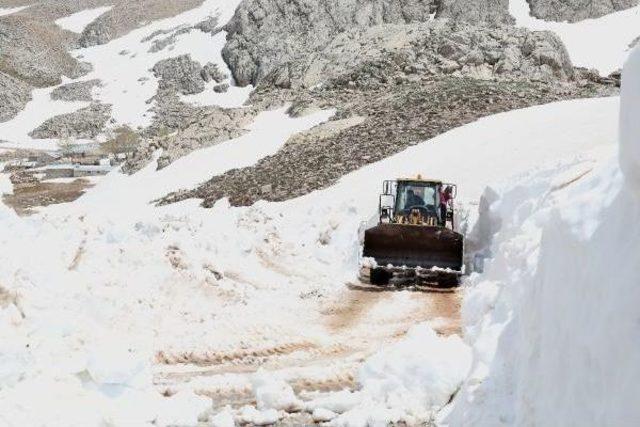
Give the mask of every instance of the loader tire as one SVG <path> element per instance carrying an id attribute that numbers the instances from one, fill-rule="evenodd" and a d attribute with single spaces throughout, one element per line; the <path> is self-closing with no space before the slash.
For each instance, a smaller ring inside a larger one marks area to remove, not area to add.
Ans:
<path id="1" fill-rule="evenodd" d="M 392 278 L 392 274 L 384 269 L 380 268 L 372 268 L 370 274 L 370 283 L 373 285 L 383 286 L 387 286 Z"/>

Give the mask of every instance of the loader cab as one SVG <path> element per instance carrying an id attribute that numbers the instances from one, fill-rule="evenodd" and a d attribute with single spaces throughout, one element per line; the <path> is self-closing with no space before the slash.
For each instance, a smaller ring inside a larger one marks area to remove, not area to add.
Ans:
<path id="1" fill-rule="evenodd" d="M 453 227 L 452 212 L 443 213 L 441 209 L 441 194 L 446 187 L 455 190 L 455 185 L 449 184 L 444 184 L 440 181 L 423 179 L 419 176 L 412 179 L 400 179 L 392 181 L 385 181 L 380 201 L 380 222 L 419 225 L 446 226 L 449 219 Z"/>
<path id="2" fill-rule="evenodd" d="M 437 204 L 438 184 L 432 182 L 404 181 L 398 181 L 395 210 L 395 212 L 407 214 L 413 208 L 415 208 L 435 213 Z"/>

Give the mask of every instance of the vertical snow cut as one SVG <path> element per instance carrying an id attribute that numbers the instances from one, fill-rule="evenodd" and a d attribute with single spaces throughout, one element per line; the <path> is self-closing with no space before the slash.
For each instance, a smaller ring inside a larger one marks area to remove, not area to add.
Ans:
<path id="1" fill-rule="evenodd" d="M 640 50 L 636 49 L 627 62 L 624 72 L 620 119 L 620 156 L 605 158 L 589 172 L 579 167 L 541 172 L 518 183 L 510 190 L 503 192 L 488 213 L 502 224 L 492 243 L 493 257 L 483 274 L 471 277 L 463 306 L 466 340 L 473 347 L 474 359 L 471 373 L 449 411 L 441 420 L 445 425 L 607 425 L 624 426 L 639 425 L 640 413 L 636 397 L 640 391 L 640 343 L 638 268 L 640 264 L 640 196 L 640 128 L 636 114 L 640 106 Z"/>

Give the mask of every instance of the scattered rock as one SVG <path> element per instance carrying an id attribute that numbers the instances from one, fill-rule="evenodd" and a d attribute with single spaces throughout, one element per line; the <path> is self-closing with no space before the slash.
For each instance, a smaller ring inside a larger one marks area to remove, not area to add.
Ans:
<path id="1" fill-rule="evenodd" d="M 522 78 L 538 80 L 567 80 L 573 76 L 573 68 L 566 50 L 557 36 L 549 32 L 531 32 L 525 29 L 512 27 L 491 28 L 482 26 L 454 25 L 446 21 L 436 21 L 424 24 L 384 25 L 363 29 L 350 30 L 339 35 L 320 52 L 315 54 L 301 69 L 298 79 L 292 82 L 293 86 L 313 87 L 330 82 L 352 88 L 384 84 L 390 81 L 416 80 L 425 76 L 450 75 L 487 79 L 505 79 Z M 283 86 L 266 78 L 265 82 L 277 87 Z"/>
<path id="2" fill-rule="evenodd" d="M 218 26 L 218 18 L 215 16 L 211 16 L 206 19 L 200 22 L 193 27 L 213 36 L 222 30 L 222 28 Z"/>
<path id="3" fill-rule="evenodd" d="M 220 83 L 225 80 L 228 79 L 228 75 L 219 70 L 218 65 L 214 63 L 209 62 L 202 68 L 201 75 L 202 79 L 206 82 L 213 81 L 217 83 Z"/>
<path id="4" fill-rule="evenodd" d="M 219 93 L 223 93 L 227 92 L 229 88 L 229 84 L 225 83 L 221 83 L 223 84 L 219 84 L 213 87 L 214 92 Z"/>
<path id="5" fill-rule="evenodd" d="M 238 109 L 225 109 L 217 107 L 197 107 L 181 102 L 174 92 L 158 97 L 156 106 L 152 109 L 155 113 L 154 122 L 143 134 L 144 141 L 128 159 L 123 168 L 124 173 L 134 173 L 149 163 L 153 157 L 153 153 L 159 149 L 163 149 L 163 154 L 158 160 L 158 169 L 162 169 L 175 160 L 195 150 L 207 147 L 242 135 L 246 132 L 245 128 L 257 114 L 257 110 L 248 108 Z"/>
<path id="6" fill-rule="evenodd" d="M 281 201 L 300 196 L 332 185 L 341 177 L 368 164 L 381 160 L 415 144 L 488 115 L 564 99 L 613 94 L 616 88 L 600 86 L 594 82 L 580 87 L 572 82 L 563 83 L 521 80 L 482 80 L 449 76 L 438 76 L 434 78 L 398 83 L 391 81 L 375 87 L 357 87 L 353 89 L 329 86 L 320 90 L 306 91 L 263 88 L 254 93 L 250 102 L 256 108 L 277 104 L 292 103 L 296 110 L 307 110 L 312 106 L 320 108 L 338 107 L 334 120 L 339 123 L 346 119 L 345 126 L 337 125 L 331 131 L 331 121 L 303 134 L 293 137 L 275 154 L 262 159 L 254 166 L 231 170 L 210 180 L 195 189 L 172 194 L 162 199 L 160 203 L 170 203 L 191 198 L 202 198 L 204 206 L 210 207 L 218 200 L 227 196 L 232 205 L 250 205 L 259 200 Z"/>
<path id="7" fill-rule="evenodd" d="M 152 69 L 155 76 L 160 79 L 158 88 L 162 91 L 176 91 L 183 94 L 196 94 L 205 90 L 205 82 L 203 79 L 203 67 L 197 62 L 192 60 L 189 54 L 163 60 L 156 63 Z"/>
<path id="8" fill-rule="evenodd" d="M 146 23 L 157 20 L 174 16 L 199 6 L 203 0 L 115 0 L 112 9 L 102 15 L 85 27 L 78 41 L 80 46 L 87 47 L 104 44 L 116 38 L 124 35 Z"/>
<path id="9" fill-rule="evenodd" d="M 513 24 L 515 21 L 509 13 L 509 0 L 440 0 L 437 17 L 442 18 L 447 18 L 458 23 L 481 24 L 485 25 L 498 26 L 508 24 Z"/>

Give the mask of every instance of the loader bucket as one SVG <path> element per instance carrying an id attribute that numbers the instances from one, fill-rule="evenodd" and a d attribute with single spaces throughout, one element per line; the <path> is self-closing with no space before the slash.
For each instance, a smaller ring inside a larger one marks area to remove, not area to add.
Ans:
<path id="1" fill-rule="evenodd" d="M 363 256 L 374 258 L 379 266 L 386 266 L 390 264 L 397 267 L 405 266 L 411 268 L 420 267 L 424 269 L 429 269 L 435 267 L 461 271 L 463 262 L 463 239 L 462 235 L 444 227 L 419 226 L 396 224 L 380 224 L 365 231 Z"/>

